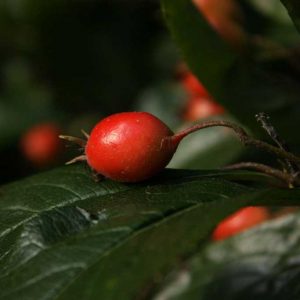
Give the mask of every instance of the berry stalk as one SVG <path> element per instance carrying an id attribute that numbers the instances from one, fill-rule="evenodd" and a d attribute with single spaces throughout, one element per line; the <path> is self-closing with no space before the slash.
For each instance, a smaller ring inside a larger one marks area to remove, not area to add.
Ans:
<path id="1" fill-rule="evenodd" d="M 241 142 L 246 146 L 251 145 L 261 149 L 270 153 L 272 153 L 279 157 L 286 159 L 300 165 L 300 158 L 293 154 L 283 149 L 274 146 L 262 141 L 256 139 L 248 135 L 244 129 L 237 125 L 233 123 L 226 121 L 221 121 L 209 121 L 198 124 L 195 125 L 176 134 L 172 136 L 166 138 L 171 138 L 174 144 L 179 144 L 183 138 L 190 134 L 194 132 L 205 128 L 214 127 L 226 127 L 232 129 L 238 137 Z"/>
<path id="2" fill-rule="evenodd" d="M 300 184 L 300 179 L 293 175 L 271 167 L 260 163 L 250 162 L 241 162 L 235 164 L 224 167 L 223 169 L 232 170 L 246 169 L 253 170 L 266 174 L 278 179 L 287 183 L 290 188 L 294 188 L 294 185 L 299 186 Z"/>

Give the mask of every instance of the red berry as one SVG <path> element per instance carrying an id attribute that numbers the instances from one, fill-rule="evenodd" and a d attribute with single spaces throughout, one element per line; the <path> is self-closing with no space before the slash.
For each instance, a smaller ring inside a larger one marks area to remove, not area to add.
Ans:
<path id="1" fill-rule="evenodd" d="M 241 232 L 261 223 L 269 218 L 269 214 L 267 209 L 263 207 L 246 207 L 239 210 L 233 214 L 221 221 L 215 229 L 212 236 L 213 240 L 222 240 Z"/>
<path id="2" fill-rule="evenodd" d="M 145 112 L 126 112 L 112 115 L 100 121 L 93 129 L 86 145 L 85 151 L 87 162 L 93 170 L 107 177 L 118 181 L 129 182 L 136 182 L 144 180 L 151 177 L 160 171 L 168 164 L 177 148 L 177 143 L 167 145 L 163 142 L 165 138 L 173 135 L 173 133 L 164 123 L 154 116 Z"/>
<path id="3" fill-rule="evenodd" d="M 61 148 L 61 143 L 58 137 L 59 133 L 59 128 L 55 125 L 51 123 L 46 123 L 37 125 L 29 129 L 24 135 L 21 140 L 21 149 L 24 155 L 28 160 L 34 164 L 39 166 L 43 166 L 52 163 L 56 159 L 59 152 Z"/>

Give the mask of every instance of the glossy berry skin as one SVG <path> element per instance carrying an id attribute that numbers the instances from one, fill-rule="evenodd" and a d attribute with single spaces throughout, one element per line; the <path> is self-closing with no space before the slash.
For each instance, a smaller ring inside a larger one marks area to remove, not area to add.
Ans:
<path id="1" fill-rule="evenodd" d="M 61 149 L 61 143 L 58 137 L 59 133 L 59 128 L 55 124 L 49 123 L 43 123 L 35 126 L 29 129 L 24 135 L 21 140 L 21 149 L 25 158 L 32 163 L 37 166 L 44 166 L 52 163 L 57 157 Z"/>
<path id="2" fill-rule="evenodd" d="M 145 112 L 125 112 L 112 115 L 101 120 L 93 129 L 87 142 L 85 150 L 86 159 L 90 167 L 100 174 L 117 181 L 126 182 L 137 182 L 145 180 L 151 177 L 160 171 L 168 164 L 177 148 L 177 144 L 163 143 L 164 138 L 174 134 L 164 123 L 154 116 Z"/>
<path id="3" fill-rule="evenodd" d="M 269 214 L 267 209 L 263 207 L 246 207 L 239 210 L 233 214 L 221 221 L 215 229 L 211 238 L 216 241 L 225 239 L 236 234 L 246 230 L 265 221 L 269 218 Z"/>

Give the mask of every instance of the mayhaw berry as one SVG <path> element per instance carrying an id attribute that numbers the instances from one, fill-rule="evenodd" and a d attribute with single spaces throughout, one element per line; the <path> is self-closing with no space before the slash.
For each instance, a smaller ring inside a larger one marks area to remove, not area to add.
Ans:
<path id="1" fill-rule="evenodd" d="M 204 16 L 211 25 L 222 37 L 224 39 L 234 46 L 239 47 L 243 44 L 245 39 L 246 35 L 241 25 L 242 14 L 239 6 L 236 0 L 193 0 L 194 3 L 198 10 L 202 12 Z"/>
<path id="2" fill-rule="evenodd" d="M 270 218 L 267 208 L 263 207 L 253 207 L 249 206 L 251 207 L 246 207 L 239 210 L 225 219 L 219 223 L 213 232 L 212 239 L 216 241 L 225 239 L 248 229 L 265 221 Z"/>
<path id="3" fill-rule="evenodd" d="M 133 182 L 145 180 L 164 168 L 170 161 L 177 147 L 177 144 L 168 143 L 164 143 L 164 139 L 173 135 L 173 133 L 164 123 L 154 116 L 148 113 L 142 112 L 126 112 L 112 115 L 104 119 L 97 124 L 92 131 L 85 148 L 85 153 L 87 162 L 92 169 L 106 177 L 119 181 Z"/>
<path id="4" fill-rule="evenodd" d="M 87 142 L 81 139 L 67 136 L 59 136 L 62 138 L 76 143 L 85 148 L 85 154 L 77 157 L 68 163 L 79 161 L 87 161 L 87 163 L 96 173 L 117 181 L 126 182 L 137 182 L 145 180 L 153 176 L 165 168 L 173 156 L 179 143 L 172 140 L 174 134 L 163 122 L 156 117 L 146 112 L 125 112 L 114 114 L 103 119 L 94 127 L 90 135 L 85 134 L 87 138 Z"/>
<path id="5" fill-rule="evenodd" d="M 56 160 L 61 149 L 61 142 L 58 137 L 60 131 L 58 126 L 52 123 L 43 123 L 34 126 L 28 129 L 26 133 L 22 136 L 20 144 L 21 150 L 25 158 L 33 164 L 37 166 L 44 166 L 48 165 L 52 163 Z"/>

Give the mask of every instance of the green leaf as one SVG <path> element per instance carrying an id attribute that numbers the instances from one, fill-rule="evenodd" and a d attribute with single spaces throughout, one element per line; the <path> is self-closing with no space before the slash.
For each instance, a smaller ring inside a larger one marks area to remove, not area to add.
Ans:
<path id="1" fill-rule="evenodd" d="M 289 24 L 291 23 L 291 21 L 286 10 L 280 1 L 269 1 L 251 0 L 247 0 L 247 2 L 248 2 L 255 7 L 263 14 L 270 17 L 278 22 Z"/>
<path id="2" fill-rule="evenodd" d="M 255 120 L 254 115 L 259 112 L 264 111 L 271 115 L 274 124 L 289 143 L 296 144 L 300 139 L 299 135 L 291 128 L 298 128 L 300 124 L 299 85 L 292 65 L 288 60 L 280 59 L 258 61 L 253 55 L 243 56 L 230 49 L 210 27 L 202 16 L 193 5 L 191 1 L 181 0 L 162 0 L 162 5 L 167 22 L 175 40 L 182 51 L 184 58 L 191 69 L 209 90 L 215 98 L 219 102 L 242 123 L 246 125 L 260 135 L 259 127 Z"/>
<path id="3" fill-rule="evenodd" d="M 298 30 L 299 32 L 300 28 L 300 5 L 299 1 L 295 0 L 281 0 L 281 1 L 285 6 L 288 11 L 289 14 Z"/>
<path id="4" fill-rule="evenodd" d="M 258 203 L 296 203 L 300 196 L 300 190 L 271 189 L 265 186 L 265 176 L 247 172 L 239 172 L 167 170 L 153 180 L 138 184 L 124 184 L 106 180 L 97 183 L 92 180 L 91 172 L 81 164 L 62 168 L 38 175 L 4 186 L 0 190 L 0 299 L 10 300 L 19 299 L 133 299 L 153 284 L 161 281 L 163 274 L 178 265 L 180 259 L 195 251 L 198 245 L 206 239 L 217 222 L 241 206 Z M 245 185 L 254 181 L 259 184 L 252 187 Z"/>
<path id="5" fill-rule="evenodd" d="M 299 299 L 299 291 L 300 267 L 299 263 L 300 249 L 300 238 L 299 234 L 300 224 L 300 213 L 295 213 L 279 219 L 267 222 L 263 224 L 227 240 L 211 244 L 187 263 L 185 270 L 173 274 L 169 284 L 159 294 L 168 292 L 169 297 L 165 297 L 166 300 L 193 299 L 201 300 L 212 299 L 238 300 L 243 299 L 247 300 L 254 299 Z M 175 283 L 185 278 L 185 284 L 181 285 L 181 289 L 174 290 Z"/>

